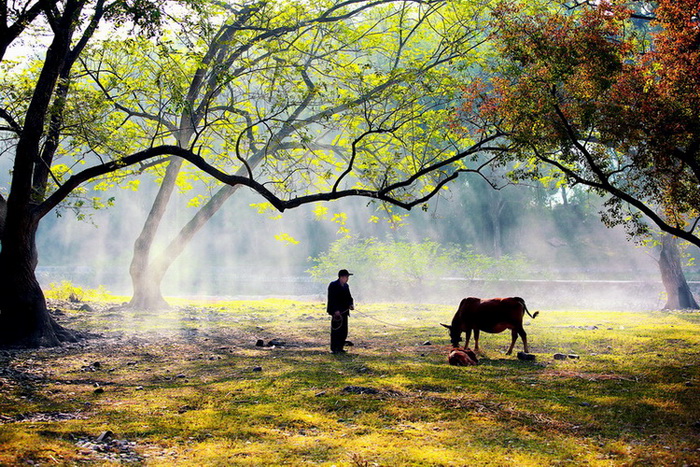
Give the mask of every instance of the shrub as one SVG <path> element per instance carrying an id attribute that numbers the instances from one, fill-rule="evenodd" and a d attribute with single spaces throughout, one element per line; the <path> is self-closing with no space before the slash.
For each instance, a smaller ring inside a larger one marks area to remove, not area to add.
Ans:
<path id="1" fill-rule="evenodd" d="M 102 284 L 96 289 L 84 289 L 81 287 L 74 285 L 71 281 L 65 280 L 58 283 L 54 282 L 50 283 L 48 290 L 45 291 L 46 298 L 60 300 L 67 300 L 73 302 L 79 302 L 87 300 L 105 300 L 110 294 Z"/>
<path id="2" fill-rule="evenodd" d="M 334 276 L 341 267 L 350 269 L 366 280 L 383 280 L 395 282 L 421 283 L 449 276 L 472 279 L 513 279 L 523 277 L 528 263 L 523 256 L 494 258 L 476 253 L 471 247 L 452 244 L 446 245 L 427 239 L 421 242 L 401 241 L 390 240 L 381 241 L 373 237 L 363 239 L 355 236 L 346 236 L 332 243 L 327 251 L 314 258 L 308 258 L 314 264 L 308 271 L 315 280 L 324 281 Z"/>

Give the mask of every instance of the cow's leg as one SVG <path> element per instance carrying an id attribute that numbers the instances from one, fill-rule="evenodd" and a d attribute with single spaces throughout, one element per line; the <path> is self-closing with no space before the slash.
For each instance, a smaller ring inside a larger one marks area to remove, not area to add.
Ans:
<path id="1" fill-rule="evenodd" d="M 470 328 L 465 331 L 465 342 L 464 349 L 466 349 L 468 348 L 471 337 L 472 329 Z M 475 331 L 475 340 L 477 335 Z"/>
<path id="2" fill-rule="evenodd" d="M 527 340 L 527 335 L 524 329 L 521 326 L 521 328 L 518 332 L 523 342 L 524 347 L 524 351 L 525 353 L 529 353 L 528 345 Z"/>
<path id="3" fill-rule="evenodd" d="M 506 355 L 510 355 L 511 354 L 518 336 L 518 332 L 514 329 L 512 329 L 511 332 L 512 336 L 512 340 L 509 348 L 507 352 L 506 351 Z"/>
<path id="4" fill-rule="evenodd" d="M 474 328 L 474 337 L 475 345 L 474 352 L 479 352 L 479 339 L 480 331 L 477 327 L 475 330 Z"/>

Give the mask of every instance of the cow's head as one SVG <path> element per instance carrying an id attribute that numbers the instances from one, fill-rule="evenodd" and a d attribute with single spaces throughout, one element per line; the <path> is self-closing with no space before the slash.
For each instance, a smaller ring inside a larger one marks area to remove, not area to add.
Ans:
<path id="1" fill-rule="evenodd" d="M 461 330 L 458 326 L 443 324 L 445 323 L 439 323 L 444 327 L 448 329 L 453 347 L 459 347 L 459 344 L 462 340 L 461 335 Z"/>

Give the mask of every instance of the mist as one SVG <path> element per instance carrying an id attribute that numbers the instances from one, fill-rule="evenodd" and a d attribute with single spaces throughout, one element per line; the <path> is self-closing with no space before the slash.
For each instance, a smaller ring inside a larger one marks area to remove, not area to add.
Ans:
<path id="1" fill-rule="evenodd" d="M 390 223 L 381 206 L 362 199 L 345 199 L 340 202 L 322 204 L 329 212 L 320 220 L 313 204 L 281 213 L 259 213 L 253 205 L 262 199 L 245 189 L 236 194 L 197 235 L 166 275 L 163 287 L 165 297 L 238 298 L 290 297 L 305 300 L 324 300 L 327 283 L 335 277 L 313 278 L 309 272 L 317 257 L 345 235 L 389 241 L 419 242 L 428 240 L 472 249 L 476 253 L 492 257 L 509 256 L 523 258 L 527 267 L 516 277 L 469 277 L 459 274 L 427 276 L 418 281 L 402 281 L 389 275 L 374 278 L 372 272 L 352 277 L 351 287 L 358 302 L 399 302 L 457 304 L 463 296 L 522 296 L 532 308 L 652 310 L 662 308 L 665 296 L 653 249 L 636 245 L 627 239 L 623 230 L 606 228 L 597 217 L 595 206 L 601 200 L 591 195 L 562 204 L 558 193 L 533 194 L 533 188 L 512 186 L 496 192 L 477 180 L 459 180 L 443 197 L 433 200 L 425 210 L 395 211 L 402 219 Z M 118 189 L 106 194 L 115 198 L 115 206 L 94 212 L 81 222 L 70 211 L 44 219 L 38 238 L 39 258 L 38 277 L 43 287 L 64 280 L 88 289 L 103 285 L 113 294 L 129 296 L 132 288 L 128 272 L 134 242 L 144 222 L 155 190 L 154 184 L 145 180 L 138 192 Z M 197 208 L 186 207 L 193 193 L 180 193 L 169 211 L 155 251 L 163 247 Z M 489 212 L 495 195 L 501 198 L 499 242 L 495 242 Z M 357 267 L 351 264 L 338 264 L 336 269 Z M 341 212 L 342 220 L 330 220 Z"/>

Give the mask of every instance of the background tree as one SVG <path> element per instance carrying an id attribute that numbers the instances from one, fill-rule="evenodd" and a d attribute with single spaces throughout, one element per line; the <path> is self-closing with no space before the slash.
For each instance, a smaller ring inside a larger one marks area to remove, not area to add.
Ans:
<path id="1" fill-rule="evenodd" d="M 661 273 L 662 281 L 667 292 L 667 301 L 663 309 L 696 309 L 700 308 L 691 291 L 686 280 L 682 267 L 682 263 L 681 252 L 678 244 L 680 239 L 669 234 L 663 234 L 661 237 L 661 244 L 658 262 Z"/>
<path id="2" fill-rule="evenodd" d="M 393 171 L 402 169 L 394 159 L 384 159 L 384 155 L 413 152 L 425 161 L 454 145 L 441 116 L 455 98 L 449 85 L 456 70 L 463 69 L 476 59 L 473 52 L 485 38 L 479 30 L 480 5 L 414 1 L 360 4 L 341 11 L 337 2 L 321 2 L 314 9 L 308 5 L 263 3 L 213 6 L 212 15 L 157 43 L 133 43 L 127 48 L 107 41 L 86 67 L 116 107 L 144 131 L 144 141 L 156 138 L 185 147 L 196 144 L 222 145 L 235 155 L 219 162 L 239 174 L 285 184 L 287 190 L 298 191 L 326 179 L 338 168 L 338 158 L 359 176 L 375 179 L 375 190 L 394 177 Z M 211 186 L 212 197 L 192 200 L 200 208 L 159 253 L 152 251 L 157 232 L 176 186 L 191 186 L 193 175 L 175 158 L 160 179 L 160 188 L 135 245 L 131 269 L 133 292 L 130 307 L 155 308 L 166 305 L 161 292 L 162 278 L 193 237 L 237 190 L 238 186 Z M 184 44 L 193 44 L 184 55 L 180 51 Z M 411 132 L 402 130 L 410 120 Z M 335 180 L 326 187 L 335 191 Z"/>
<path id="3" fill-rule="evenodd" d="M 525 15 L 520 7 L 505 3 L 494 11 L 493 36 L 497 59 L 492 70 L 498 77 L 464 89 L 468 101 L 463 110 L 466 115 L 474 111 L 508 134 L 510 156 L 521 165 L 510 174 L 516 178 L 538 178 L 545 166 L 556 168 L 569 186 L 582 185 L 608 197 L 602 219 L 609 225 L 625 224 L 632 236 L 647 234 L 648 229 L 643 219 L 650 221 L 663 231 L 698 246 L 700 242 L 696 229 L 700 216 L 700 35 L 697 20 L 700 8 L 696 1 L 663 1 L 658 3 L 648 29 L 634 22 L 647 15 L 607 2 L 554 13 L 546 9 Z M 670 302 L 695 305 L 682 275 L 663 272 Z M 664 257 L 672 261 L 680 256 L 664 253 Z M 669 267 L 667 261 L 661 261 L 662 268 Z"/>
<path id="4" fill-rule="evenodd" d="M 254 112 L 265 107 L 253 107 L 250 118 L 263 126 L 257 130 L 239 132 L 240 137 L 232 140 L 227 125 L 217 126 L 210 122 L 205 129 L 221 131 L 221 137 L 201 133 L 187 147 L 169 144 L 170 132 L 152 131 L 147 145 L 138 127 L 118 109 L 105 111 L 97 99 L 86 99 L 94 89 L 78 85 L 75 67 L 100 26 L 112 34 L 120 33 L 116 23 L 160 28 L 163 11 L 156 4 L 74 0 L 59 3 L 42 2 L 37 27 L 48 35 L 48 43 L 37 54 L 42 57 L 36 73 L 26 67 L 29 60 L 5 70 L 0 105 L 7 143 L 6 153 L 14 158 L 1 238 L 0 265 L 0 345 L 50 346 L 75 337 L 56 324 L 48 313 L 45 300 L 34 271 L 37 264 L 36 235 L 40 220 L 63 202 L 82 208 L 84 200 L 71 201 L 71 195 L 80 194 L 85 183 L 112 184 L 112 173 L 120 179 L 178 156 L 223 184 L 245 186 L 259 193 L 271 206 L 280 211 L 313 202 L 360 196 L 409 208 L 426 202 L 461 172 L 480 170 L 466 165 L 482 149 L 498 150 L 490 145 L 500 134 L 455 135 L 443 124 L 453 112 L 440 99 L 425 103 L 421 86 L 444 86 L 445 69 L 452 65 L 441 55 L 452 49 L 417 49 L 413 55 L 433 57 L 435 65 L 428 73 L 417 75 L 412 67 L 395 71 L 392 93 L 367 93 L 387 80 L 380 73 L 364 74 L 360 65 L 349 66 L 348 82 L 329 91 L 340 93 L 359 90 L 368 98 L 360 102 L 352 100 L 339 103 L 354 108 L 349 118 L 336 120 L 329 114 L 329 129 L 346 123 L 352 131 L 333 136 L 332 145 L 344 140 L 349 151 L 339 155 L 333 148 L 316 150 L 300 131 L 292 141 L 275 140 L 275 125 L 294 134 L 298 111 L 280 118 L 274 111 L 261 115 Z M 334 73 L 318 72 L 303 61 L 291 66 L 305 86 L 287 91 L 277 111 L 306 108 L 317 93 L 325 92 Z M 291 145 L 281 158 L 273 150 L 264 151 L 265 170 L 255 171 L 251 159 L 257 152 L 243 153 L 240 147 L 250 148 Z M 380 7 L 377 3 L 357 1 L 342 2 L 328 11 L 341 17 L 350 10 Z M 453 31 L 466 37 L 460 28 L 433 24 L 424 34 Z M 186 102 L 173 93 L 168 99 L 176 108 Z M 18 96 L 17 89 L 28 91 L 27 106 Z M 389 11 L 392 19 L 407 13 L 400 8 Z M 325 101 L 320 101 L 313 115 L 324 112 Z M 231 176 L 226 168 L 244 172 Z M 384 10 L 371 10 L 383 19 Z M 456 39 L 446 34 L 441 43 Z M 183 61 L 190 49 L 182 47 Z M 145 115 L 138 123 L 151 122 Z"/>

